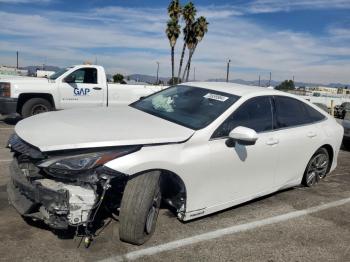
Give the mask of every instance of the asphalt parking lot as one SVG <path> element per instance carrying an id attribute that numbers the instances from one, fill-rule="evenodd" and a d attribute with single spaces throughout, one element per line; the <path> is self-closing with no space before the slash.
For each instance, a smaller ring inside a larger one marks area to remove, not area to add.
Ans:
<path id="1" fill-rule="evenodd" d="M 82 244 L 78 249 L 80 238 L 63 238 L 44 228 L 31 226 L 24 221 L 8 203 L 6 191 L 6 184 L 9 178 L 8 167 L 11 160 L 11 155 L 5 147 L 9 135 L 13 132 L 14 126 L 0 121 L 0 261 L 118 261 L 132 259 L 143 261 L 262 261 L 270 262 L 281 261 L 350 261 L 350 152 L 342 150 L 338 160 L 338 168 L 314 188 L 307 188 L 301 187 L 283 191 L 234 208 L 190 222 L 184 223 L 177 220 L 170 211 L 163 209 L 160 214 L 156 231 L 153 237 L 144 246 L 135 246 L 121 242 L 118 237 L 118 222 L 112 221 L 98 236 L 89 249 L 85 249 Z"/>

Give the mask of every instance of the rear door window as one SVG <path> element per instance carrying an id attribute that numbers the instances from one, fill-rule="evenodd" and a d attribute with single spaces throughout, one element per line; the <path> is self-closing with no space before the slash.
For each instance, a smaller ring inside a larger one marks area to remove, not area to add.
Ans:
<path id="1" fill-rule="evenodd" d="M 321 120 L 325 119 L 325 116 L 319 112 L 315 109 L 308 105 L 304 103 L 303 103 L 305 107 L 307 114 L 310 120 L 310 123 L 321 121 Z"/>
<path id="2" fill-rule="evenodd" d="M 299 100 L 289 97 L 279 96 L 275 96 L 276 118 L 276 128 L 286 128 L 313 123 L 324 119 L 326 117 L 316 110 Z"/>

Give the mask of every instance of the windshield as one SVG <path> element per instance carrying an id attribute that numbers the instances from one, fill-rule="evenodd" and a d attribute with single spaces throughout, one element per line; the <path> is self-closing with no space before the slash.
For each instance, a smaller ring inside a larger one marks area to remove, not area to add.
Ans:
<path id="1" fill-rule="evenodd" d="M 71 68 L 64 68 L 66 69 L 61 69 L 50 76 L 49 79 L 54 80 L 55 80 L 69 70 Z"/>
<path id="2" fill-rule="evenodd" d="M 164 119 L 190 128 L 196 130 L 203 128 L 212 122 L 225 111 L 235 102 L 239 99 L 239 97 L 231 94 L 226 93 L 202 88 L 180 85 L 178 86 L 174 86 L 147 97 L 132 104 L 130 106 Z"/>

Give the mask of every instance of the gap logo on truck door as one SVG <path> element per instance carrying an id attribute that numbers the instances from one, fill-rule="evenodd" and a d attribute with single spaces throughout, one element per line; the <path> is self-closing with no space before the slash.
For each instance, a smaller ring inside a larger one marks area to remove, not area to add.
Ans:
<path id="1" fill-rule="evenodd" d="M 88 88 L 74 88 L 74 95 L 77 96 L 86 96 L 90 93 L 90 89 Z"/>

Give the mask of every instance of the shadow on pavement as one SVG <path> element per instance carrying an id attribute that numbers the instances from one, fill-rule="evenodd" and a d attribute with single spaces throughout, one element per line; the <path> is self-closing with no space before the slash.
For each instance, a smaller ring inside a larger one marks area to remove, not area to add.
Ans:
<path id="1" fill-rule="evenodd" d="M 0 122 L 4 122 L 5 124 L 12 125 L 16 125 L 21 119 L 22 121 L 22 118 L 17 116 L 15 117 L 6 117 L 2 119 L 0 119 Z"/>

